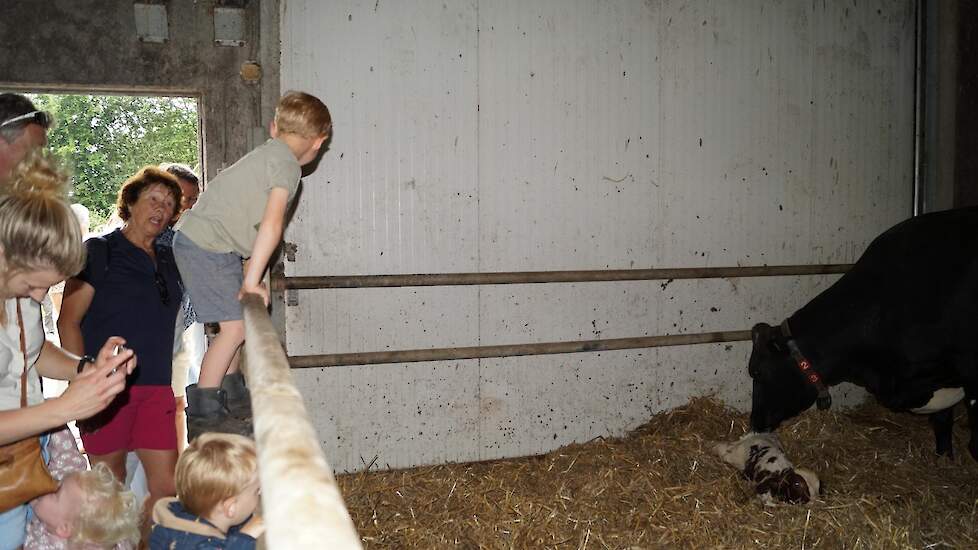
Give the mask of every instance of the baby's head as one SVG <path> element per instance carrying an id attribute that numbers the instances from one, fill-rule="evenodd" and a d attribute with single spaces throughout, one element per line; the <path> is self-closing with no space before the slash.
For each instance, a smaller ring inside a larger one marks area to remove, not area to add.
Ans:
<path id="1" fill-rule="evenodd" d="M 241 524 L 253 514 L 259 503 L 260 488 L 258 478 L 256 449 L 253 441 L 245 436 L 220 433 L 205 433 L 196 438 L 181 455 L 176 467 L 175 480 L 178 498 L 187 512 L 207 519 L 219 527 L 225 528 Z"/>
<path id="2" fill-rule="evenodd" d="M 140 507 L 134 494 L 124 489 L 106 465 L 99 463 L 91 470 L 71 473 L 64 478 L 58 491 L 35 499 L 31 504 L 35 514 L 49 532 L 60 538 L 79 544 L 112 545 L 122 541 L 135 541 L 139 539 Z"/>

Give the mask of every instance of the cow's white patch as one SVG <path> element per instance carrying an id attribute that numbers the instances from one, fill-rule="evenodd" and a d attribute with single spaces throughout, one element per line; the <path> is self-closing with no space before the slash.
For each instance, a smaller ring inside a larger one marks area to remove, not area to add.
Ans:
<path id="1" fill-rule="evenodd" d="M 953 406 L 963 399 L 965 395 L 963 388 L 942 388 L 934 392 L 931 399 L 922 407 L 911 409 L 911 412 L 918 414 L 929 414 L 949 408 Z"/>

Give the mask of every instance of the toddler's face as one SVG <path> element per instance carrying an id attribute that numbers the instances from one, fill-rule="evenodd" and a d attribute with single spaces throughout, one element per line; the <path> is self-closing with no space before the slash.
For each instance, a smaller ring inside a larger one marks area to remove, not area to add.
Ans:
<path id="1" fill-rule="evenodd" d="M 257 472 L 251 482 L 246 485 L 244 489 L 236 498 L 236 517 L 232 519 L 231 525 L 237 525 L 245 521 L 251 515 L 255 512 L 260 501 L 260 486 Z"/>
<path id="2" fill-rule="evenodd" d="M 84 503 L 84 493 L 75 475 L 70 475 L 64 479 L 58 491 L 37 498 L 31 504 L 34 512 L 48 530 L 64 538 L 70 537 L 70 529 L 67 535 L 63 535 L 65 526 L 73 526 Z"/>

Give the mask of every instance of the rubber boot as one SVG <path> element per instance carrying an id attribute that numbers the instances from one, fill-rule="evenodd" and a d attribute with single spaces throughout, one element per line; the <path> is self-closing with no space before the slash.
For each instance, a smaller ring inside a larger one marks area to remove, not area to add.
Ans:
<path id="1" fill-rule="evenodd" d="M 252 418 L 252 408 L 250 394 L 245 384 L 245 378 L 241 372 L 236 372 L 225 375 L 222 381 L 221 388 L 226 393 L 226 405 L 231 415 L 235 418 L 251 422 Z"/>
<path id="2" fill-rule="evenodd" d="M 252 436 L 252 423 L 235 418 L 230 415 L 226 405 L 227 397 L 225 391 L 219 388 L 201 388 L 196 384 L 186 387 L 187 409 L 188 441 L 192 441 L 203 433 L 212 432 L 229 433 Z"/>

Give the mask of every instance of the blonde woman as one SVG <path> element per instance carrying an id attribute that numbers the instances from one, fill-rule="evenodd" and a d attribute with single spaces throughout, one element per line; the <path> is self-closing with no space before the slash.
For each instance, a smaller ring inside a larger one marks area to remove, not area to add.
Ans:
<path id="1" fill-rule="evenodd" d="M 114 346 L 126 343 L 118 337 L 108 338 L 96 358 L 75 356 L 45 340 L 39 304 L 51 286 L 83 268 L 85 257 L 78 223 L 64 197 L 66 179 L 46 153 L 35 151 L 23 158 L 0 184 L 0 297 L 4 306 L 0 309 L 0 445 L 35 436 L 73 420 L 87 418 L 104 409 L 125 386 L 126 378 L 136 364 L 132 350 L 113 356 Z M 24 540 L 27 506 L 21 505 L 0 515 L 0 549 L 17 548 Z M 70 387 L 59 397 L 44 401 L 40 389 L 40 376 L 72 381 Z M 26 370 L 27 407 L 20 404 L 23 374 Z"/>

